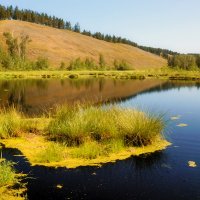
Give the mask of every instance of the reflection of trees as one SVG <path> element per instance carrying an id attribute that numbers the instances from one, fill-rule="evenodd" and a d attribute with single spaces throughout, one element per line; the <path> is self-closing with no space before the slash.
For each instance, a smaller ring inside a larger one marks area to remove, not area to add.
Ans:
<path id="1" fill-rule="evenodd" d="M 40 80 L 35 80 L 35 84 L 36 86 L 39 90 L 43 90 L 48 88 L 48 85 L 49 81 L 48 80 L 38 79 Z"/>
<path id="2" fill-rule="evenodd" d="M 99 92 L 103 91 L 104 86 L 106 81 L 104 80 L 106 79 L 101 78 L 99 81 Z"/>
<path id="3" fill-rule="evenodd" d="M 99 80 L 97 79 L 77 79 L 73 80 L 69 80 L 69 82 L 71 87 L 75 87 L 76 89 L 80 90 L 81 87 L 85 87 L 87 89 L 93 87 L 93 85 Z"/>
<path id="4" fill-rule="evenodd" d="M 27 111 L 28 110 L 30 106 L 26 104 L 26 94 L 28 90 L 32 87 L 36 86 L 38 88 L 36 89 L 41 89 L 43 90 L 47 88 L 48 86 L 48 81 L 46 80 L 11 80 L 7 81 L 4 80 L 0 82 L 0 91 L 6 91 L 4 90 L 8 91 L 6 92 L 1 93 L 1 99 L 5 101 L 1 102 L 2 106 L 4 107 L 8 107 L 13 106 L 18 108 L 23 111 Z"/>

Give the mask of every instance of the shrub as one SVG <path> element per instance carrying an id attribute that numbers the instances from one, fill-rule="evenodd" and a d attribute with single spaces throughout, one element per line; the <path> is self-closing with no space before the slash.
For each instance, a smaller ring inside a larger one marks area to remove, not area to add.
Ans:
<path id="1" fill-rule="evenodd" d="M 120 61 L 114 60 L 114 66 L 116 70 L 122 71 L 126 70 L 130 70 L 130 66 L 128 64 L 125 60 Z"/>
<path id="2" fill-rule="evenodd" d="M 49 64 L 48 59 L 40 57 L 39 57 L 35 63 L 34 62 L 33 69 L 36 70 L 41 70 L 48 69 L 49 68 Z"/>

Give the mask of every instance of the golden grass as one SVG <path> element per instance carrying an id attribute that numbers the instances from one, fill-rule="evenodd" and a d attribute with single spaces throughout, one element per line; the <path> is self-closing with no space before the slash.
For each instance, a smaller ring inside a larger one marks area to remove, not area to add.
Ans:
<path id="1" fill-rule="evenodd" d="M 113 66 L 113 60 L 124 60 L 130 65 L 132 69 L 159 68 L 167 65 L 167 61 L 160 57 L 131 46 L 123 44 L 115 44 L 102 41 L 86 36 L 73 32 L 65 30 L 61 30 L 53 28 L 26 22 L 11 20 L 0 21 L 0 40 L 3 41 L 2 33 L 6 31 L 13 32 L 16 36 L 23 32 L 24 33 L 29 35 L 32 41 L 29 46 L 28 56 L 31 60 L 35 60 L 38 56 L 47 57 L 54 68 L 58 68 L 61 62 L 69 63 L 70 61 L 75 59 L 79 57 L 82 58 L 91 58 L 98 62 L 99 54 L 104 55 L 106 62 L 108 66 Z"/>

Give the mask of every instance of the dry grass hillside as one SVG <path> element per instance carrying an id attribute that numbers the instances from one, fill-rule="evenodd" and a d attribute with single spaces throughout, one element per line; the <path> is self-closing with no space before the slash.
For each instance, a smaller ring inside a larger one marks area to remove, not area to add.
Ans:
<path id="1" fill-rule="evenodd" d="M 29 35 L 32 41 L 29 45 L 28 52 L 28 57 L 33 60 L 40 56 L 48 58 L 50 62 L 53 67 L 58 68 L 61 62 L 69 63 L 70 61 L 75 59 L 79 57 L 82 58 L 92 58 L 98 62 L 99 54 L 103 54 L 105 58 L 107 65 L 112 66 L 114 59 L 121 60 L 125 60 L 131 67 L 135 69 L 158 68 L 162 67 L 167 65 L 167 61 L 160 57 L 152 54 L 131 46 L 122 44 L 115 44 L 102 41 L 93 38 L 69 31 L 65 30 L 61 30 L 53 28 L 26 22 L 11 20 L 0 21 L 0 41 L 4 44 L 3 32 L 9 31 L 10 32 L 17 36 L 21 33 L 24 33 Z"/>

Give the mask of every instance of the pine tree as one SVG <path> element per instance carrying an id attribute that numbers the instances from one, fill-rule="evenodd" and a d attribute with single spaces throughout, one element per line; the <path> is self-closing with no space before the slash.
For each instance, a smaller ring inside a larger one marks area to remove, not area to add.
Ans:
<path id="1" fill-rule="evenodd" d="M 79 23 L 77 23 L 74 25 L 74 29 L 73 30 L 78 33 L 80 33 L 80 27 Z"/>

